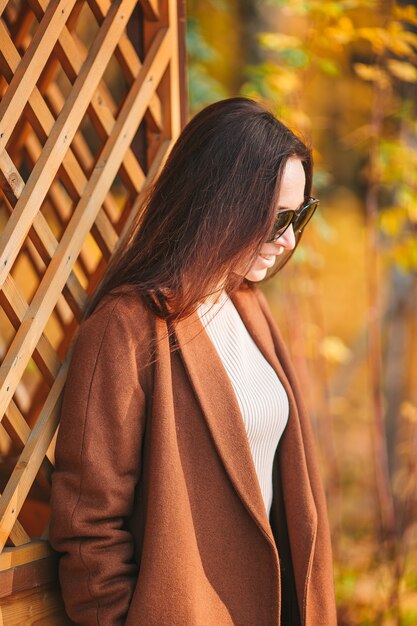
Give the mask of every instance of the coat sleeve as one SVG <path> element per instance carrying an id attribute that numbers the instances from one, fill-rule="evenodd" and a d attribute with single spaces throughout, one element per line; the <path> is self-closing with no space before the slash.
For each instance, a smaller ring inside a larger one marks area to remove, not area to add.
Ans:
<path id="1" fill-rule="evenodd" d="M 59 562 L 59 576 L 65 607 L 69 617 L 77 624 L 88 626 L 124 624 L 138 574 L 138 567 L 134 560 L 133 538 L 127 529 L 126 519 L 132 512 L 135 488 L 140 476 L 141 452 L 145 411 L 145 396 L 138 374 L 135 337 L 137 333 L 119 305 L 120 297 L 101 306 L 81 324 L 75 343 L 63 394 L 60 422 L 56 444 L 56 466 L 52 475 L 50 541 L 53 548 L 62 553 Z"/>

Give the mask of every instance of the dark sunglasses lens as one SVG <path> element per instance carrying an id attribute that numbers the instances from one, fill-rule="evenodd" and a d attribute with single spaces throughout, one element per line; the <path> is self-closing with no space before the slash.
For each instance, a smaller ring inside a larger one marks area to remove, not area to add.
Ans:
<path id="1" fill-rule="evenodd" d="M 293 216 L 293 211 L 282 211 L 278 213 L 278 214 L 272 231 L 270 237 L 269 241 L 272 241 L 280 237 L 289 225 Z"/>
<path id="2" fill-rule="evenodd" d="M 298 216 L 294 219 L 293 225 L 294 231 L 298 231 L 304 228 L 309 221 L 313 215 L 318 205 L 317 201 L 309 204 L 303 209 L 300 212 Z"/>

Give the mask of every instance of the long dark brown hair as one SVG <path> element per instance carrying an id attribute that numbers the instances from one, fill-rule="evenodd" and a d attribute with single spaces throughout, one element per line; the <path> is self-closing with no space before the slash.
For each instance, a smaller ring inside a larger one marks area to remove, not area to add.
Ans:
<path id="1" fill-rule="evenodd" d="M 126 245 L 119 247 L 112 257 L 100 283 L 86 309 L 84 318 L 89 316 L 102 298 L 115 288 L 127 284 L 135 285 L 149 308 L 157 315 L 169 321 L 186 317 L 194 311 L 200 302 L 217 291 L 220 283 L 230 295 L 245 282 L 249 289 L 253 283 L 234 272 L 235 268 L 247 265 L 249 271 L 273 225 L 282 172 L 289 157 L 299 157 L 306 174 L 305 196 L 311 195 L 312 175 L 312 155 L 309 147 L 260 103 L 245 97 L 233 97 L 216 102 L 204 108 L 189 121 L 175 143 L 159 175 L 149 188 L 137 221 L 133 224 Z M 269 276 L 275 275 L 282 265 L 282 261 Z"/>

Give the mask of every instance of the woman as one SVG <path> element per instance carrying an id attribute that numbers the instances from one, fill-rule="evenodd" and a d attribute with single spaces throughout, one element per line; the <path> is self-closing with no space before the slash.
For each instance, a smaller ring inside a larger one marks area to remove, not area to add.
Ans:
<path id="1" fill-rule="evenodd" d="M 142 213 L 124 248 L 117 250 L 92 300 L 77 336 L 64 392 L 52 487 L 50 541 L 61 554 L 59 574 L 66 611 L 75 623 L 88 625 L 271 626 L 283 625 L 332 626 L 336 624 L 330 533 L 312 433 L 300 390 L 281 336 L 258 284 L 275 263 L 273 274 L 289 259 L 318 203 L 311 196 L 312 164 L 311 150 L 259 103 L 238 96 L 214 103 L 201 111 L 185 127 L 146 199 Z"/>

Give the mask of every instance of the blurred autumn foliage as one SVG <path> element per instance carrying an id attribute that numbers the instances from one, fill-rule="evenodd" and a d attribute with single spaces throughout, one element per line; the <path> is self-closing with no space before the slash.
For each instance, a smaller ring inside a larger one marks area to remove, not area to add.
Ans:
<path id="1" fill-rule="evenodd" d="M 191 113 L 219 98 L 240 94 L 261 100 L 281 119 L 315 146 L 315 194 L 321 198 L 320 208 L 290 264 L 276 278 L 262 285 L 287 339 L 312 416 L 325 479 L 334 546 L 336 592 L 340 625 L 417 625 L 417 149 L 417 3 L 364 0 L 264 0 L 188 0 L 187 35 Z"/>

